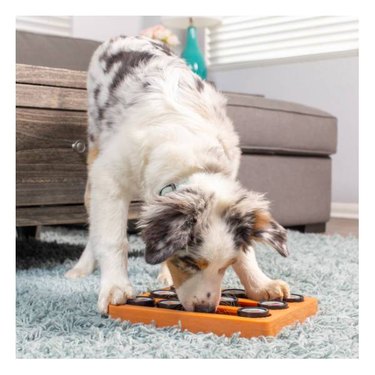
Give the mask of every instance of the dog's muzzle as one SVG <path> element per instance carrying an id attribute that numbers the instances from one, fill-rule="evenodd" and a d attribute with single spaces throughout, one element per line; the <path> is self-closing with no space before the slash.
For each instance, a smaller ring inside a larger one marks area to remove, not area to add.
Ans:
<path id="1" fill-rule="evenodd" d="M 194 311 L 197 312 L 211 313 L 215 312 L 216 308 L 216 306 L 215 305 L 211 305 L 195 304 L 194 307 Z"/>

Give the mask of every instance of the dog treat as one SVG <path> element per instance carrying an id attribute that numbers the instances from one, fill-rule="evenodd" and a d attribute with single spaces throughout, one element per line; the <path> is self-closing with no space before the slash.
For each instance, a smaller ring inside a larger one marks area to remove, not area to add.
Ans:
<path id="1" fill-rule="evenodd" d="M 290 294 L 290 296 L 286 298 L 283 299 L 283 301 L 288 302 L 303 302 L 304 300 L 304 296 L 299 294 Z"/>
<path id="2" fill-rule="evenodd" d="M 263 307 L 269 309 L 275 310 L 282 309 L 287 309 L 289 304 L 283 301 L 273 300 L 269 300 L 267 301 L 262 301 L 258 303 L 259 308 L 260 307 Z"/>
<path id="3" fill-rule="evenodd" d="M 223 295 L 221 296 L 234 296 L 238 298 L 247 298 L 247 297 L 246 293 L 244 289 L 224 289 L 221 294 Z"/>
<path id="4" fill-rule="evenodd" d="M 177 294 L 172 290 L 160 289 L 162 290 L 157 290 L 151 291 L 151 297 L 157 298 L 168 299 L 175 299 L 177 298 Z"/>
<path id="5" fill-rule="evenodd" d="M 220 305 L 233 306 L 237 306 L 238 304 L 238 299 L 234 296 L 222 296 L 219 303 Z"/>
<path id="6" fill-rule="evenodd" d="M 162 308 L 176 310 L 183 310 L 183 307 L 180 301 L 178 300 L 168 299 L 170 300 L 162 300 L 157 302 L 156 305 L 157 307 Z"/>
<path id="7" fill-rule="evenodd" d="M 237 314 L 239 316 L 253 318 L 257 318 L 270 316 L 270 313 L 268 309 L 263 307 L 243 307 L 238 309 Z"/>
<path id="8" fill-rule="evenodd" d="M 151 307 L 155 306 L 155 301 L 154 299 L 149 297 L 138 296 L 135 298 L 128 299 L 126 303 L 130 305 L 144 306 L 148 306 Z"/>

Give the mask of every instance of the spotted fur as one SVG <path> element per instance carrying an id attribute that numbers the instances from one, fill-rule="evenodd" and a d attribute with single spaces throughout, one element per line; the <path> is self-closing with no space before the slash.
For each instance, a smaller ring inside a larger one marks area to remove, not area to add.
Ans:
<path id="1" fill-rule="evenodd" d="M 208 209 L 208 201 L 205 196 L 205 194 L 197 189 L 186 188 L 178 192 L 171 193 L 166 196 L 161 196 L 155 199 L 152 203 L 145 206 L 141 215 L 141 219 L 138 223 L 138 228 L 142 230 L 142 236 L 146 244 L 146 261 L 151 264 L 157 264 L 162 262 L 169 258 L 177 251 L 188 247 L 199 242 L 199 233 L 201 229 L 202 223 L 203 212 Z"/>
<path id="2" fill-rule="evenodd" d="M 261 226 L 256 227 L 251 237 L 252 240 L 266 242 L 279 252 L 283 256 L 285 257 L 289 255 L 289 252 L 287 246 L 287 233 L 285 229 L 273 219 L 268 215 L 269 216 L 268 221 Z"/>
<path id="3" fill-rule="evenodd" d="M 250 197 L 246 192 L 233 205 L 229 207 L 225 214 L 225 219 L 234 237 L 236 247 L 245 251 L 252 245 L 253 241 L 262 241 L 269 244 L 283 256 L 288 256 L 287 243 L 287 237 L 286 230 L 272 218 L 268 211 L 268 203 L 262 195 L 253 192 Z"/>

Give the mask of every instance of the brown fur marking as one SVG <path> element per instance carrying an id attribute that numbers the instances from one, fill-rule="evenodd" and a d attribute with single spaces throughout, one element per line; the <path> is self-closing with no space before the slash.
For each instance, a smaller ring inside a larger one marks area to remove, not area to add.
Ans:
<path id="1" fill-rule="evenodd" d="M 96 145 L 92 147 L 91 146 L 88 152 L 87 159 L 86 163 L 87 163 L 88 174 L 86 186 L 84 196 L 84 203 L 87 213 L 89 213 L 90 205 L 91 188 L 90 181 L 90 173 L 91 167 L 93 163 L 97 157 L 99 153 L 99 149 Z"/>
<path id="2" fill-rule="evenodd" d="M 198 261 L 197 259 L 196 265 L 201 269 L 199 270 L 203 270 L 207 268 L 209 264 L 209 262 L 207 260 L 203 259 L 199 259 Z"/>
<path id="3" fill-rule="evenodd" d="M 185 272 L 173 264 L 173 263 L 169 258 L 167 261 L 167 265 L 172 277 L 173 282 L 175 287 L 178 288 L 186 281 L 193 276 L 193 274 L 189 272 Z"/>
<path id="4" fill-rule="evenodd" d="M 271 217 L 269 213 L 268 212 L 260 210 L 255 212 L 255 220 L 254 225 L 253 227 L 254 231 L 258 231 L 263 230 L 270 226 Z"/>
<path id="5" fill-rule="evenodd" d="M 93 146 L 92 148 L 91 146 L 88 152 L 87 159 L 87 166 L 89 170 L 92 164 L 95 160 L 97 157 L 99 153 L 99 148 L 97 146 Z"/>
<path id="6" fill-rule="evenodd" d="M 182 284 L 196 273 L 205 269 L 209 266 L 209 262 L 205 259 L 198 259 L 187 263 L 187 267 L 183 260 L 178 258 L 174 257 L 167 260 L 167 265 L 171 273 L 174 284 L 177 287 L 181 286 Z M 189 266 L 190 265 L 194 267 L 198 267 L 196 271 L 192 271 Z"/>

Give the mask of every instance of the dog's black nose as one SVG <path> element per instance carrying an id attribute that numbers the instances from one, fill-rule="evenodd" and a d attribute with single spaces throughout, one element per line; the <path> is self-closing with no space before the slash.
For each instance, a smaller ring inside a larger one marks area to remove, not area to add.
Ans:
<path id="1" fill-rule="evenodd" d="M 215 312 L 216 308 L 215 306 L 209 305 L 198 304 L 194 305 L 194 311 L 196 312 L 200 312 L 211 313 Z"/>

